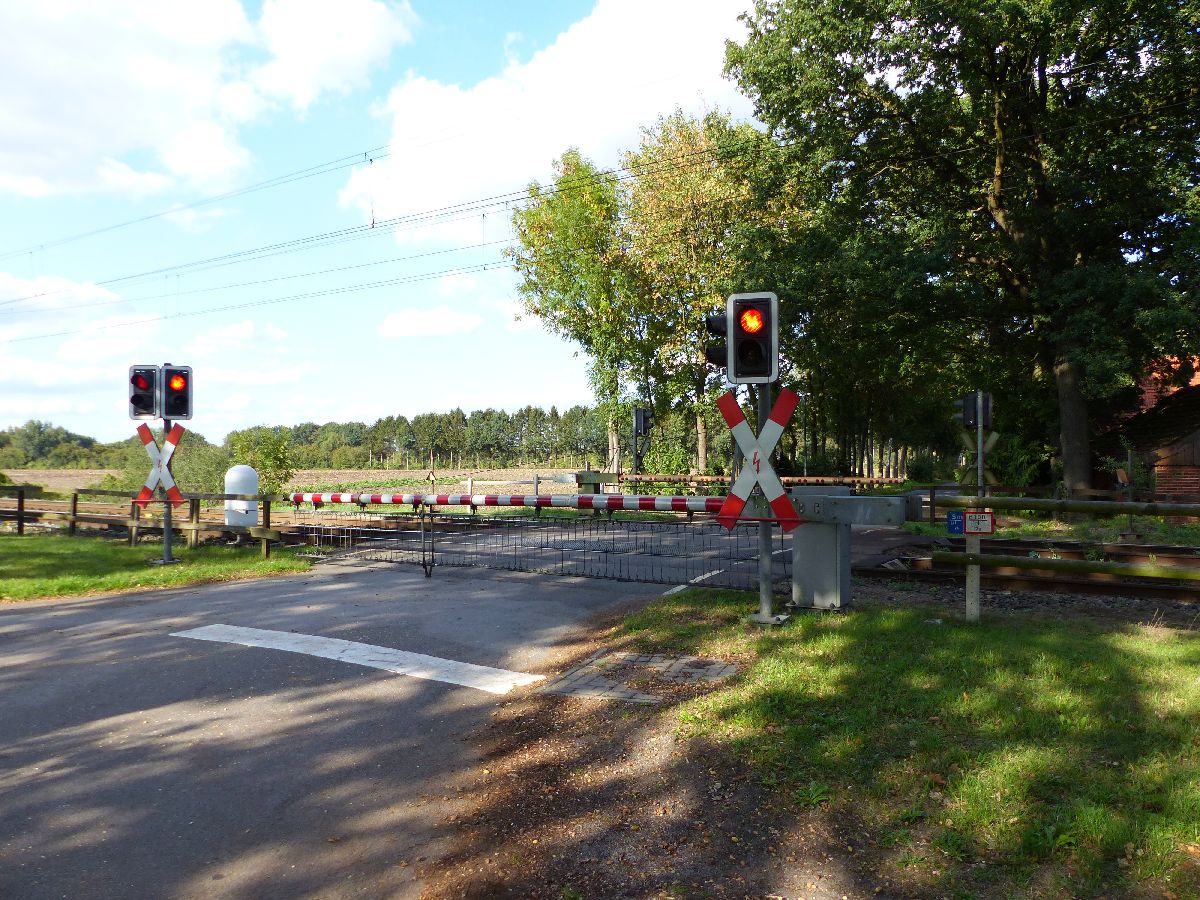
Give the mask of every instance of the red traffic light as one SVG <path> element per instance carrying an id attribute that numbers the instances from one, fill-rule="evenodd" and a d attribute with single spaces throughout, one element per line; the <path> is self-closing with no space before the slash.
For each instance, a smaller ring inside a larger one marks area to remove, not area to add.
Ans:
<path id="1" fill-rule="evenodd" d="M 740 314 L 738 321 L 740 329 L 749 334 L 757 334 L 765 327 L 765 319 L 761 310 L 753 307 L 745 308 Z"/>
<path id="2" fill-rule="evenodd" d="M 182 391 L 186 389 L 187 385 L 187 377 L 182 373 L 177 372 L 171 374 L 168 380 L 167 385 L 168 389 L 175 391 Z"/>
<path id="3" fill-rule="evenodd" d="M 131 377 L 131 384 L 137 391 L 145 391 L 151 389 L 151 382 L 143 372 L 137 371 Z"/>

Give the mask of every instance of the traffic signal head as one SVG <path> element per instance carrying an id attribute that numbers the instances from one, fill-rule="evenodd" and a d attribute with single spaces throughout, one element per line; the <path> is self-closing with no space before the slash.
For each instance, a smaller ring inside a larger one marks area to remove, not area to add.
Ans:
<path id="1" fill-rule="evenodd" d="M 728 360 L 728 382 L 735 384 L 755 384 L 772 383 L 778 379 L 778 298 L 773 292 L 730 295 L 727 306 L 727 332 L 729 337 Z"/>
<path id="2" fill-rule="evenodd" d="M 984 429 L 990 429 L 992 425 L 992 394 L 984 392 L 978 399 L 976 392 L 971 392 L 954 401 L 955 411 L 953 415 L 955 420 L 964 428 L 970 430 L 978 428 L 981 422 Z"/>
<path id="3" fill-rule="evenodd" d="M 653 425 L 653 411 L 648 408 L 635 407 L 634 412 L 634 433 L 638 436 L 644 436 L 648 435 Z"/>
<path id="4" fill-rule="evenodd" d="M 163 366 L 162 371 L 162 407 L 161 414 L 164 419 L 190 419 L 192 415 L 192 371 L 190 367 L 178 366 Z"/>
<path id="5" fill-rule="evenodd" d="M 728 322 L 727 312 L 709 314 L 705 318 L 706 330 L 712 339 L 707 344 L 705 350 L 706 361 L 713 365 L 724 368 L 728 366 L 728 346 L 727 342 Z"/>
<path id="6" fill-rule="evenodd" d="M 134 365 L 129 368 L 129 415 L 131 419 L 144 420 L 157 418 L 159 414 L 158 375 L 158 367 Z"/>

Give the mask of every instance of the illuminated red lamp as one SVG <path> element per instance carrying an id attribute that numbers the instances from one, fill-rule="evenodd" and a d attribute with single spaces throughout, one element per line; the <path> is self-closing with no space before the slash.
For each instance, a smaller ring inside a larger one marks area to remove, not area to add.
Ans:
<path id="1" fill-rule="evenodd" d="M 751 334 L 757 334 L 766 326 L 765 318 L 761 310 L 752 307 L 744 309 L 740 314 L 739 319 L 739 325 L 744 332 Z"/>

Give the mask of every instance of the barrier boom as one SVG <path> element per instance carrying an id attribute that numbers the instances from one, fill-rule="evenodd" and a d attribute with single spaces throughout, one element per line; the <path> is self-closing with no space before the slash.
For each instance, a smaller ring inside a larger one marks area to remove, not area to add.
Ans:
<path id="1" fill-rule="evenodd" d="M 649 496 L 601 494 L 535 495 L 487 495 L 396 493 L 294 493 L 289 496 L 293 503 L 384 505 L 500 507 L 563 508 L 603 510 L 694 512 L 718 514 L 725 502 L 723 497 L 670 496 Z"/>

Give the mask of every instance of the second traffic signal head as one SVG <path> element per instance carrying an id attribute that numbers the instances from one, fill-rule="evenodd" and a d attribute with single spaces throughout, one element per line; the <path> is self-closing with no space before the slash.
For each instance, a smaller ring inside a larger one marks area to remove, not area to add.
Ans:
<path id="1" fill-rule="evenodd" d="M 964 429 L 973 430 L 981 426 L 985 429 L 990 429 L 992 425 L 992 409 L 993 403 L 991 394 L 984 392 L 978 395 L 975 391 L 953 401 L 955 409 L 953 417 Z"/>
<path id="2" fill-rule="evenodd" d="M 144 420 L 157 418 L 159 414 L 158 373 L 158 366 L 135 365 L 130 367 L 128 392 L 129 402 L 129 418 L 137 420 Z"/>
<path id="3" fill-rule="evenodd" d="M 724 368 L 728 366 L 728 346 L 727 342 L 728 324 L 728 312 L 720 312 L 705 316 L 706 331 L 711 337 L 705 348 L 705 355 L 707 362 L 713 365 Z"/>
<path id="4" fill-rule="evenodd" d="M 727 330 L 729 338 L 728 361 L 728 382 L 735 384 L 757 384 L 772 383 L 778 379 L 778 298 L 773 292 L 733 294 L 728 298 L 727 313 Z"/>
<path id="5" fill-rule="evenodd" d="M 190 367 L 180 366 L 163 366 L 162 371 L 162 405 L 161 414 L 164 419 L 190 419 L 192 415 L 192 371 Z"/>

